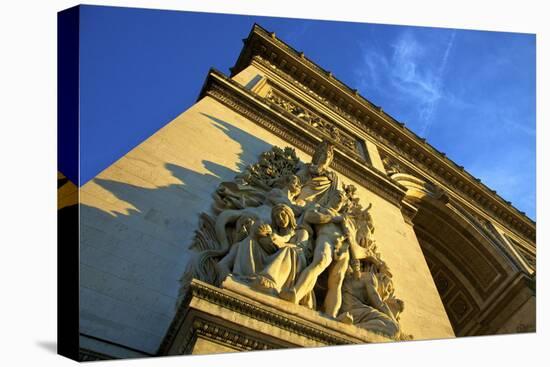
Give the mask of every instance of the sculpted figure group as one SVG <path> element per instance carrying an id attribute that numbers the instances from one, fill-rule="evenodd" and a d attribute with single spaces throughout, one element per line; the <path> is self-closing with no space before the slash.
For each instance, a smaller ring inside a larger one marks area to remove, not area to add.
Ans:
<path id="1" fill-rule="evenodd" d="M 409 338 L 399 328 L 399 315 L 403 310 L 403 302 L 395 297 L 390 271 L 378 254 L 373 236 L 374 226 L 368 208 L 362 209 L 353 186 L 343 185 L 340 189 L 336 174 L 328 169 L 334 155 L 334 147 L 325 140 L 315 151 L 311 163 L 302 164 L 291 148 L 281 149 L 276 147 L 262 154 L 258 163 L 250 166 L 232 182 L 221 183 L 214 196 L 214 217 L 203 213 L 200 220 L 200 227 L 191 248 L 197 252 L 197 257 L 183 278 L 182 283 L 193 277 L 219 286 L 228 276 L 258 291 L 319 311 L 327 317 L 373 331 L 395 339 Z"/>

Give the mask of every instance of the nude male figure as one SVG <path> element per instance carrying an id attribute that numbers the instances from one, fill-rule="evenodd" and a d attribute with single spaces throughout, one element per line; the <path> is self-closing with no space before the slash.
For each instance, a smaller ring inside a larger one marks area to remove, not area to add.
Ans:
<path id="1" fill-rule="evenodd" d="M 317 237 L 312 262 L 304 269 L 294 287 L 281 291 L 280 297 L 293 303 L 298 304 L 303 297 L 312 291 L 319 276 L 324 270 L 330 267 L 328 279 L 328 288 L 323 307 L 324 314 L 336 318 L 342 302 L 342 286 L 349 262 L 349 252 L 345 247 L 346 231 L 343 226 L 344 218 L 339 212 L 346 200 L 345 194 L 340 191 L 333 191 L 326 207 L 318 206 L 307 210 L 304 214 L 304 221 L 314 226 Z"/>

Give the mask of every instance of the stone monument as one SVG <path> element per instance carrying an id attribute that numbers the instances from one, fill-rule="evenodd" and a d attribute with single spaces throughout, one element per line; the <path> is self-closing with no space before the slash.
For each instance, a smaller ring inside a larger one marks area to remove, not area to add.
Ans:
<path id="1" fill-rule="evenodd" d="M 363 208 L 352 184 L 339 186 L 336 174 L 328 168 L 333 158 L 333 146 L 325 139 L 317 148 L 310 163 L 305 164 L 298 159 L 294 149 L 275 147 L 261 154 L 258 162 L 249 166 L 231 182 L 221 182 L 214 195 L 213 216 L 203 212 L 191 249 L 197 252 L 181 280 L 180 309 L 161 348 L 161 354 L 204 353 L 259 349 L 412 339 L 400 328 L 399 317 L 405 302 L 395 297 L 391 271 L 376 250 L 376 242 L 373 236 L 375 227 L 368 208 Z"/>
<path id="2" fill-rule="evenodd" d="M 254 25 L 229 76 L 210 70 L 196 103 L 78 189 L 78 204 L 71 204 L 80 221 L 80 348 L 83 359 L 120 358 L 221 352 L 444 338 L 535 331 L 535 284 L 536 224 L 432 146 L 334 76 L 260 26 Z"/>

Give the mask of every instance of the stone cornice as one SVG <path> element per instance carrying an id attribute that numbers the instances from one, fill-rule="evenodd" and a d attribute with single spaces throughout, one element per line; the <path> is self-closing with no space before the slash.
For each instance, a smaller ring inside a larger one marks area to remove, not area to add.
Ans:
<path id="1" fill-rule="evenodd" d="M 238 83 L 227 77 L 218 71 L 211 70 L 199 97 L 209 96 L 215 99 L 288 142 L 302 151 L 312 155 L 316 147 L 325 136 L 318 131 L 300 122 L 295 116 L 288 112 L 271 108 L 269 101 L 248 90 Z M 335 157 L 331 167 L 335 170 L 355 181 L 371 191 L 399 207 L 405 194 L 406 189 L 379 171 L 368 165 L 366 161 L 361 161 L 348 154 L 346 148 L 337 142 L 333 141 L 335 148 Z"/>
<path id="2" fill-rule="evenodd" d="M 529 241 L 535 242 L 536 236 L 535 222 L 518 210 L 492 190 L 455 163 L 414 133 L 366 99 L 337 79 L 329 72 L 321 68 L 305 56 L 280 40 L 276 36 L 255 24 L 249 35 L 232 71 L 233 75 L 242 70 L 254 60 L 263 60 L 274 67 L 275 72 L 284 75 L 298 83 L 334 111 L 360 128 L 379 143 L 381 149 L 386 155 L 405 158 L 405 165 L 419 168 L 448 188 L 459 194 L 502 225 Z"/>
<path id="3" fill-rule="evenodd" d="M 258 307 L 253 303 L 246 302 L 238 298 L 232 296 L 226 291 L 219 290 L 212 286 L 200 281 L 193 280 L 190 287 L 193 296 L 230 309 L 275 326 L 279 328 L 288 330 L 293 332 L 321 342 L 327 345 L 341 345 L 350 344 L 350 340 L 342 338 L 332 334 L 310 326 L 305 323 L 300 323 L 295 320 L 290 319 L 279 313 L 276 313 L 266 309 Z"/>
<path id="4" fill-rule="evenodd" d="M 194 338 L 198 335 L 202 335 L 212 339 L 218 339 L 226 342 L 230 339 L 234 341 L 231 346 L 241 350 L 261 350 L 296 346 L 289 341 L 277 341 L 277 339 L 264 338 L 260 339 L 254 336 L 255 332 L 238 331 L 229 327 L 200 311 L 199 300 L 272 326 L 277 329 L 284 330 L 307 339 L 316 341 L 321 345 L 341 345 L 374 342 L 385 342 L 391 340 L 378 334 L 359 329 L 359 335 L 355 335 L 348 330 L 340 330 L 317 324 L 297 316 L 292 313 L 286 313 L 231 290 L 219 288 L 198 280 L 193 279 L 189 285 L 189 289 L 170 326 L 158 351 L 157 355 L 163 355 L 174 354 L 175 347 L 177 354 L 187 354 Z M 178 345 L 174 346 L 178 335 L 182 335 L 184 339 L 179 339 Z M 191 322 L 185 330 L 185 322 Z M 189 319 L 188 315 L 193 315 Z"/>
<path id="5" fill-rule="evenodd" d="M 239 351 L 249 351 L 266 350 L 284 348 L 281 346 L 272 344 L 238 331 L 237 329 L 223 326 L 201 318 L 196 318 L 188 332 L 188 338 L 179 351 L 179 354 L 191 354 L 191 348 L 193 344 L 193 339 L 195 339 L 199 336 L 213 340 L 219 343 L 227 345 Z"/>

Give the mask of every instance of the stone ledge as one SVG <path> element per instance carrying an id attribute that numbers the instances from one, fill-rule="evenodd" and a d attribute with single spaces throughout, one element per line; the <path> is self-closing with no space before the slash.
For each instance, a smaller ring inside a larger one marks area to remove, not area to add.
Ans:
<path id="1" fill-rule="evenodd" d="M 178 311 L 157 354 L 162 355 L 194 354 L 236 351 L 273 349 L 295 347 L 305 347 L 386 342 L 393 340 L 372 332 L 326 318 L 317 312 L 253 290 L 229 277 L 219 288 L 194 279 L 190 285 L 186 301 Z"/>

